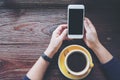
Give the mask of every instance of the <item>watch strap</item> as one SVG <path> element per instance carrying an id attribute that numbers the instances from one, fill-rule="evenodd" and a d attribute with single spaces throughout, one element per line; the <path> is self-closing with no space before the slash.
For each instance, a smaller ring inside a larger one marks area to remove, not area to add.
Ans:
<path id="1" fill-rule="evenodd" d="M 44 52 L 41 56 L 45 61 L 50 62 L 52 61 L 52 58 L 49 58 Z"/>

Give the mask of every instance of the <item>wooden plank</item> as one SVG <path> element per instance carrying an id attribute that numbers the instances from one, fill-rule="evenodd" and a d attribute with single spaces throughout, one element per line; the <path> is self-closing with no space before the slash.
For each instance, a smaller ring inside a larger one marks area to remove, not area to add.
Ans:
<path id="1" fill-rule="evenodd" d="M 37 8 L 40 7 L 38 8 L 44 7 L 48 7 L 46 8 L 51 7 L 61 7 L 65 6 L 69 4 L 73 4 L 78 2 L 79 1 L 83 2 L 83 0 L 50 0 L 52 1 L 46 0 L 4 0 L 0 1 L 0 8 L 15 8 L 13 9 L 18 8 Z"/>
<path id="2" fill-rule="evenodd" d="M 21 79 L 26 73 L 29 69 L 39 57 L 41 53 L 43 53 L 44 50 L 47 45 L 48 44 L 35 44 L 27 45 L 23 44 L 25 45 L 0 45 L 0 56 L 1 54 L 0 59 L 0 80 L 12 80 Z"/>
<path id="3" fill-rule="evenodd" d="M 93 9 L 98 8 L 114 8 L 112 9 L 117 8 L 119 7 L 120 9 L 119 3 L 120 5 L 120 1 L 118 0 L 50 0 L 52 1 L 46 0 L 1 0 L 0 3 L 0 8 L 36 8 L 40 7 L 38 8 L 44 7 L 48 7 L 46 8 L 50 7 L 54 7 L 52 6 L 57 7 L 63 7 L 64 6 L 65 7 L 69 4 L 84 4 L 87 6 L 85 7 L 91 8 L 95 8 Z"/>
<path id="4" fill-rule="evenodd" d="M 55 9 L 49 10 L 50 9 L 44 10 L 44 9 L 42 10 L 29 10 L 25 12 L 22 16 L 14 16 L 14 13 L 10 10 L 1 10 L 0 13 L 0 51 L 0 79 L 8 80 L 12 80 L 21 79 L 26 73 L 38 58 L 39 57 L 41 53 L 43 53 L 45 49 L 48 45 L 52 31 L 61 23 L 67 22 L 64 20 L 65 14 L 62 14 L 66 11 L 61 9 L 61 13 L 59 10 Z M 55 70 L 52 71 L 56 71 L 56 68 Z M 56 12 L 53 12 L 54 11 Z"/>
<path id="5" fill-rule="evenodd" d="M 31 10 L 26 10 L 23 15 L 17 17 L 13 15 L 15 14 L 10 10 L 1 10 L 0 19 L 0 44 L 15 43 L 13 44 L 22 43 L 48 43 L 48 41 L 41 42 L 40 40 L 45 40 L 49 39 L 52 32 L 58 25 L 62 23 L 66 23 L 66 10 L 64 9 L 49 9 L 33 10 L 29 9 Z M 105 34 L 109 33 L 108 34 L 114 33 L 112 32 L 119 34 L 119 27 L 116 26 L 120 25 L 119 22 L 120 18 L 118 16 L 119 13 L 115 12 L 108 13 L 110 12 L 108 11 L 104 11 L 101 15 L 100 12 L 102 12 L 98 10 L 97 12 L 96 10 L 91 12 L 86 12 L 86 16 L 88 16 L 92 21 L 94 25 L 95 23 L 96 28 L 98 28 L 98 31 L 102 36 L 105 32 Z M 109 13 L 109 16 L 104 16 L 108 14 Z M 115 28 L 113 27 L 111 26 L 115 26 Z M 108 37 L 111 36 L 110 34 Z M 113 15 L 115 16 L 112 16 Z M 109 17 L 110 16 L 112 17 Z M 104 33 L 101 33 L 102 32 Z"/>
<path id="6" fill-rule="evenodd" d="M 44 4 L 68 4 L 77 2 L 78 0 L 50 0 L 52 1 L 46 0 L 14 0 L 8 1 L 10 0 L 3 0 L 8 3 L 9 3 L 13 2 L 21 4 L 22 3 L 32 4 L 30 3 L 34 4 L 35 3 Z M 0 2 L 4 2 L 2 1 L 0 1 Z M 80 0 L 81 1 L 83 0 Z"/>
<path id="7" fill-rule="evenodd" d="M 53 9 L 49 10 L 39 10 L 41 11 L 37 10 L 38 11 L 34 10 L 31 11 L 29 10 L 23 15 L 19 17 L 15 17 L 14 14 L 12 14 L 8 12 L 9 13 L 2 11 L 4 12 L 0 14 L 0 42 L 1 44 L 6 43 L 10 43 L 8 42 L 12 43 L 14 42 L 17 43 L 44 43 L 48 42 L 45 40 L 49 40 L 50 37 L 49 37 L 52 33 L 53 29 L 57 27 L 58 25 L 62 23 L 66 23 L 65 16 L 65 10 L 63 10 L 61 9 L 60 11 L 56 9 Z M 40 40 L 44 41 L 46 42 L 41 42 Z"/>

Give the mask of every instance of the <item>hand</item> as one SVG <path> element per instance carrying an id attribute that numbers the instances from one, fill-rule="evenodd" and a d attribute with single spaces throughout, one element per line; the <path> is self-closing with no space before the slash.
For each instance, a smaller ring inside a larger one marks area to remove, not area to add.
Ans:
<path id="1" fill-rule="evenodd" d="M 85 30 L 84 40 L 86 44 L 89 48 L 91 48 L 98 58 L 101 63 L 104 64 L 110 61 L 113 57 L 107 49 L 99 42 L 96 30 L 95 30 L 94 26 L 88 18 L 85 18 L 84 22 Z"/>
<path id="2" fill-rule="evenodd" d="M 67 31 L 68 31 L 67 26 L 67 24 L 61 24 L 63 25 L 58 26 L 54 32 L 53 32 L 51 40 L 49 45 L 45 52 L 45 54 L 52 58 L 56 52 L 57 52 L 61 45 L 64 39 L 65 40 L 66 39 Z"/>
<path id="3" fill-rule="evenodd" d="M 84 40 L 87 46 L 92 49 L 97 45 L 100 43 L 98 39 L 97 33 L 94 26 L 88 18 L 85 18 L 84 22 L 85 30 Z"/>

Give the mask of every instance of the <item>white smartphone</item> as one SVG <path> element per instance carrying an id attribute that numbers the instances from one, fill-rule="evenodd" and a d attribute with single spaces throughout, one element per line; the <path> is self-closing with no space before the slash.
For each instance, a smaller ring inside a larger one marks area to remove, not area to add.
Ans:
<path id="1" fill-rule="evenodd" d="M 68 23 L 68 38 L 77 39 L 82 39 L 83 38 L 84 30 L 84 26 L 83 21 L 84 19 L 85 9 L 84 5 L 68 5 L 68 16 L 67 14 L 68 20 L 67 19 Z"/>

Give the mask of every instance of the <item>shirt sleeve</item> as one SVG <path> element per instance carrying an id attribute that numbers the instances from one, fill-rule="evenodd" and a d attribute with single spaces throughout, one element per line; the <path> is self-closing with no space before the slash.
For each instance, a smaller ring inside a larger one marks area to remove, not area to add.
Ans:
<path id="1" fill-rule="evenodd" d="M 105 64 L 102 64 L 101 66 L 105 75 L 108 79 L 109 80 L 120 80 L 120 61 L 118 59 L 114 58 L 113 59 Z"/>
<path id="2" fill-rule="evenodd" d="M 25 75 L 23 79 L 24 80 L 31 80 Z"/>

